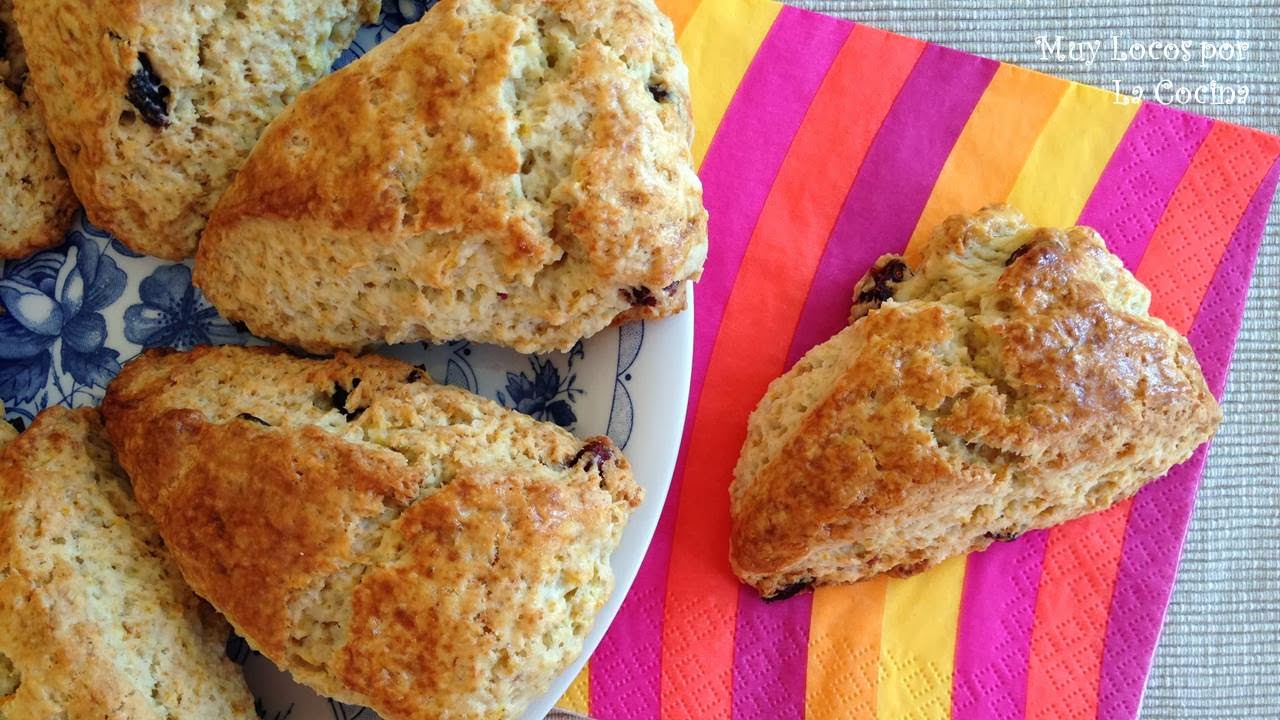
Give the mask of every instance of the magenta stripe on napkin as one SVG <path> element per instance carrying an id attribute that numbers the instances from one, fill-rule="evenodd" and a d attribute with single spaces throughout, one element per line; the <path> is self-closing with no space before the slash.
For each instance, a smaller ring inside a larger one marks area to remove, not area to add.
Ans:
<path id="1" fill-rule="evenodd" d="M 743 586 L 740 591 L 734 638 L 734 661 L 732 675 L 732 712 L 735 719 L 767 717 L 778 720 L 802 720 L 805 715 L 805 692 L 809 620 L 812 597 L 808 594 L 777 604 L 765 604 L 754 590 Z M 799 18 L 813 35 L 796 48 L 808 59 L 819 57 L 824 76 L 853 29 L 853 24 L 827 16 L 806 12 Z M 822 81 L 813 84 L 814 95 Z"/>
<path id="2" fill-rule="evenodd" d="M 738 720 L 765 718 L 780 720 L 802 720 L 805 716 L 805 696 L 809 630 L 813 593 L 806 593 L 783 602 L 769 604 L 762 601 L 755 590 L 745 586 L 740 589 L 739 610 L 736 627 L 733 684 L 733 719 Z"/>
<path id="3" fill-rule="evenodd" d="M 1208 445 L 1200 447 L 1190 460 L 1172 469 L 1166 477 L 1143 490 L 1135 499 L 1129 518 L 1105 639 L 1099 691 L 1098 720 L 1130 720 L 1137 715 L 1146 676 L 1163 621 Z M 1218 266 L 1189 335 L 1211 390 L 1221 397 L 1268 208 L 1280 174 L 1279 160 L 1254 194 Z"/>
<path id="4" fill-rule="evenodd" d="M 1039 533 L 1004 548 L 995 548 L 969 558 L 959 623 L 953 701 L 954 720 L 1021 719 L 1025 713 L 1027 671 L 1039 575 L 1047 536 Z M 1146 103 L 1138 112 L 1106 166 L 1077 221 L 1097 229 L 1113 251 L 1131 268 L 1136 267 L 1197 148 L 1208 133 L 1212 121 L 1161 106 Z"/>
<path id="5" fill-rule="evenodd" d="M 1021 720 L 1026 706 L 1026 679 L 1038 589 L 1048 532 L 1036 531 L 1009 543 L 1000 543 L 968 558 L 958 625 L 952 705 L 952 720 Z"/>
<path id="6" fill-rule="evenodd" d="M 652 543 L 631 590 L 611 628 L 593 656 L 590 689 L 592 714 L 604 718 L 655 718 L 659 717 L 662 621 L 665 590 L 687 444 L 715 338 L 746 248 L 769 189 L 811 100 L 843 41 L 830 24 L 814 23 L 812 14 L 784 7 L 764 39 L 725 114 L 700 171 L 705 187 L 704 203 L 708 210 L 711 247 L 704 273 L 696 288 L 695 339 L 689 408 L 675 475 Z M 806 62 L 792 61 L 802 54 Z"/>
<path id="7" fill-rule="evenodd" d="M 1144 103 L 1111 158 L 1081 214 L 1079 223 L 1097 228 L 1110 248 L 1131 271 L 1135 270 L 1175 189 L 1212 125 L 1210 119 L 1153 103 Z"/>
<path id="8" fill-rule="evenodd" d="M 788 368 L 813 346 L 828 339 L 846 323 L 853 285 L 880 254 L 902 251 L 908 241 L 944 163 L 972 111 L 999 65 L 994 61 L 930 44 L 923 52 L 899 94 L 869 150 L 829 238 L 794 335 L 788 358 Z"/>

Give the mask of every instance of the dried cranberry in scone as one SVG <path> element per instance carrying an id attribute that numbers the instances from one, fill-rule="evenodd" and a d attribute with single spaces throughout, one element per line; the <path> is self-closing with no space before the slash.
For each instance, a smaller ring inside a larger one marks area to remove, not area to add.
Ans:
<path id="1" fill-rule="evenodd" d="M 854 293 L 854 302 L 850 315 L 850 322 L 857 320 L 871 310 L 879 307 L 885 301 L 893 298 L 895 289 L 898 285 L 911 277 L 912 272 L 899 255 L 885 255 L 880 257 L 855 286 Z"/>

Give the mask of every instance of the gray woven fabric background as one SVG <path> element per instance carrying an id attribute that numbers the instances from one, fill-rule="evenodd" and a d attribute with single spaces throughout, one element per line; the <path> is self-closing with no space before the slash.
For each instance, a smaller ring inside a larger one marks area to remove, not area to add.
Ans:
<path id="1" fill-rule="evenodd" d="M 1141 716 L 1151 720 L 1170 718 L 1280 718 L 1280 494 L 1280 210 L 1272 208 L 1226 392 L 1226 420 L 1212 448 Z M 797 0 L 793 4 L 1109 89 L 1114 84 L 1151 86 L 1163 78 L 1192 87 L 1212 80 L 1250 87 L 1248 99 L 1241 105 L 1190 106 L 1185 109 L 1280 134 L 1280 8 L 1274 0 L 1154 2 L 1137 3 L 1114 0 L 1082 6 L 1036 0 L 926 0 Z M 1108 40 L 1112 34 L 1137 41 L 1166 40 L 1201 42 L 1248 42 L 1244 60 L 1200 65 L 1198 56 L 1190 62 L 1110 61 L 1104 51 L 1092 67 L 1045 60 L 1034 37 L 1061 35 L 1068 40 Z"/>
<path id="2" fill-rule="evenodd" d="M 1226 420 L 1213 445 L 1143 707 L 1143 720 L 1280 718 L 1280 506 L 1280 210 L 1272 208 L 1225 396 Z M 1026 0 L 789 0 L 793 4 L 1102 87 L 1140 85 L 1149 88 L 1166 77 L 1176 84 L 1194 86 L 1214 80 L 1250 88 L 1244 104 L 1190 106 L 1185 109 L 1280 134 L 1280 9 L 1276 0 L 1195 0 L 1134 3 L 1118 0 L 1080 4 Z M 1113 62 L 1102 52 L 1092 67 L 1044 59 L 1035 37 L 1109 41 L 1112 34 L 1135 41 L 1192 40 L 1198 53 L 1200 41 L 1249 43 L 1243 60 L 1215 63 L 1151 61 Z"/>

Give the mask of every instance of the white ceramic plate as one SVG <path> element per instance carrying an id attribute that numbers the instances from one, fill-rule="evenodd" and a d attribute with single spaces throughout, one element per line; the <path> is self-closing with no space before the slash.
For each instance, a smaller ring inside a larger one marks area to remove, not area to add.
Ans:
<path id="1" fill-rule="evenodd" d="M 509 350 L 461 341 L 438 346 L 404 345 L 385 349 L 386 354 L 425 364 L 434 379 L 466 388 L 541 419 L 562 424 L 581 436 L 608 434 L 623 448 L 647 497 L 628 525 L 612 561 L 617 585 L 587 638 L 583 653 L 526 712 L 525 719 L 541 718 L 563 693 L 603 635 L 637 573 L 659 518 L 678 452 L 688 394 L 693 342 L 693 307 L 680 315 L 658 322 L 634 323 L 602 332 L 565 354 L 526 357 Z M 24 428 L 42 408 L 52 404 L 95 405 L 120 365 L 147 347 L 252 342 L 256 340 L 222 320 L 191 283 L 190 263 L 172 263 L 134 254 L 79 216 L 64 246 L 0 266 L 0 392 L 10 421 Z M 271 720 L 373 720 L 374 713 L 324 699 L 297 685 L 235 637 L 228 644 L 228 654 L 243 665 L 261 717 Z M 420 15 L 428 4 L 422 0 L 385 0 L 381 24 L 365 28 L 334 66 L 342 66 Z"/>

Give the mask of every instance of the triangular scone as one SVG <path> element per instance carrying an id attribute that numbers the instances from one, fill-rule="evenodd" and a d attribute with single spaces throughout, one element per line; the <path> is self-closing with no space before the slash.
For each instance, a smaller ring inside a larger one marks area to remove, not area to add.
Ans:
<path id="1" fill-rule="evenodd" d="M 188 588 L 153 524 L 137 505 L 122 470 L 116 465 L 97 410 L 53 406 L 37 416 L 31 426 L 0 451 L 0 718 L 87 720 L 114 718 L 134 720 L 249 720 L 257 715 L 240 669 L 225 656 L 229 626 Z"/>
<path id="2" fill-rule="evenodd" d="M 143 508 L 152 515 L 192 587 L 223 612 L 250 644 L 314 689 L 345 701 L 371 706 L 385 719 L 515 717 L 581 652 L 583 640 L 612 586 L 609 556 L 641 494 L 624 457 L 606 437 L 579 440 L 560 427 L 538 421 L 458 388 L 433 384 L 423 371 L 401 362 L 373 356 L 310 361 L 267 349 L 200 348 L 189 354 L 150 352 L 128 364 L 109 387 L 103 406 L 108 428 Z"/>
<path id="3" fill-rule="evenodd" d="M 12 17 L 12 0 L 0 0 L 0 148 L 4 148 L 0 161 L 0 258 L 21 258 L 39 250 L 61 244 L 77 203 L 65 172 L 59 164 L 47 135 L 34 92 L 26 76 L 25 52 Z"/>
<path id="4" fill-rule="evenodd" d="M 173 260 L 193 255 L 208 213 L 247 156 L 266 125 L 304 88 L 326 73 L 361 25 L 378 17 L 378 0 L 296 0 L 287 4 L 268 0 L 148 0 L 14 0 L 17 23 L 26 47 L 31 79 L 43 105 L 48 134 L 89 219 L 137 251 Z"/>
<path id="5" fill-rule="evenodd" d="M 1221 415 L 1187 340 L 1147 312 L 1150 296 L 1090 228 L 1032 228 L 1011 208 L 996 205 L 969 217 L 951 217 L 933 234 L 917 272 L 895 256 L 882 257 L 857 287 L 852 325 L 805 355 L 789 372 L 775 381 L 753 414 L 731 490 L 733 566 L 738 576 L 769 598 L 790 594 L 810 585 L 851 582 L 883 572 L 910 575 L 950 557 L 1110 506 L 1185 459 L 1215 431 Z"/>
<path id="6" fill-rule="evenodd" d="M 272 124 L 212 216 L 197 257 L 195 281 L 223 314 L 262 335 L 317 352 L 415 340 L 467 339 L 506 345 L 523 352 L 564 350 L 622 318 L 667 316 L 684 308 L 684 281 L 698 278 L 706 252 L 706 215 L 691 158 L 692 121 L 687 75 L 669 22 L 651 0 L 573 0 L 531 1 L 443 0 L 415 23 L 308 91 Z"/>

